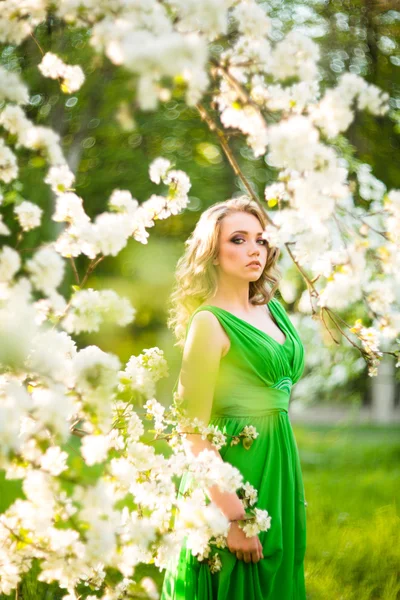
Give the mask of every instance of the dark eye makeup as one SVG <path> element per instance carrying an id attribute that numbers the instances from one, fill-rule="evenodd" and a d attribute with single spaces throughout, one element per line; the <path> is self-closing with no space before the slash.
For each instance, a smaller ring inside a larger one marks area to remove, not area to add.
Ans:
<path id="1" fill-rule="evenodd" d="M 235 242 L 240 240 L 244 241 L 244 238 L 242 237 L 235 237 L 230 240 L 231 242 Z M 267 244 L 267 240 L 263 238 L 260 238 L 256 241 L 262 241 L 263 243 L 263 245 L 265 245 Z"/>

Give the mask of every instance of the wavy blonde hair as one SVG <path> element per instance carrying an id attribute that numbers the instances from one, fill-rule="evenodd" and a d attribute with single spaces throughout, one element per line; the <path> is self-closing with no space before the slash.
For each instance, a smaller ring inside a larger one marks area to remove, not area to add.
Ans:
<path id="1" fill-rule="evenodd" d="M 170 298 L 169 309 L 168 327 L 173 330 L 177 339 L 176 346 L 184 346 L 187 325 L 191 315 L 195 309 L 216 292 L 218 283 L 217 272 L 212 260 L 218 257 L 218 244 L 222 220 L 227 216 L 237 212 L 244 212 L 256 216 L 264 230 L 267 224 L 267 220 L 262 208 L 246 195 L 213 204 L 202 214 L 194 230 L 185 243 L 186 248 L 184 253 L 177 262 L 176 275 L 176 281 Z M 278 286 L 281 274 L 277 264 L 280 253 L 279 247 L 270 247 L 267 241 L 268 254 L 265 267 L 259 279 L 249 284 L 249 299 L 253 305 L 263 305 L 273 297 Z"/>

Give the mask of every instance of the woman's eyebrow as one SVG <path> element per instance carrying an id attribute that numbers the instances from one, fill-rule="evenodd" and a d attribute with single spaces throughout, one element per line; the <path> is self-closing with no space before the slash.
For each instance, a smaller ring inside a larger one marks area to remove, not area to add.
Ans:
<path id="1" fill-rule="evenodd" d="M 232 235 L 235 233 L 242 233 L 247 234 L 250 232 L 243 230 L 239 230 L 232 232 L 231 236 Z M 256 233 L 256 235 L 260 235 L 264 232 L 261 231 L 261 232 Z"/>

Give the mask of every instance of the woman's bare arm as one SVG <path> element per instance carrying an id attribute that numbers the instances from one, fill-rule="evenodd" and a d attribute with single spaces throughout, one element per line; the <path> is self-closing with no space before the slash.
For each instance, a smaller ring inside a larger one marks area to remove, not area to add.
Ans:
<path id="1" fill-rule="evenodd" d="M 184 348 L 182 364 L 178 386 L 178 394 L 186 403 L 189 418 L 200 418 L 206 426 L 210 419 L 215 388 L 225 339 L 217 318 L 211 311 L 200 311 L 193 317 Z M 235 521 L 230 526 L 227 538 L 227 544 L 230 551 L 235 554 L 239 560 L 256 563 L 263 558 L 263 550 L 258 536 L 248 537 Z M 244 506 L 236 493 L 222 492 L 217 485 L 207 489 L 210 498 L 230 521 L 240 520 L 245 514 Z M 188 434 L 187 438 L 191 444 L 191 450 L 196 456 L 204 449 L 212 450 L 222 462 L 221 454 L 208 440 L 202 440 L 200 435 Z"/>
<path id="2" fill-rule="evenodd" d="M 178 387 L 178 395 L 186 401 L 189 418 L 199 418 L 207 426 L 211 414 L 214 391 L 219 369 L 221 356 L 225 340 L 216 316 L 209 311 L 200 311 L 193 317 L 184 348 L 182 363 Z M 237 520 L 244 516 L 245 512 L 242 502 L 235 493 L 222 492 L 216 485 L 208 489 L 208 494 L 212 500 L 229 520 Z M 208 440 L 202 440 L 200 434 L 187 435 L 193 454 L 197 455 L 204 449 L 212 450 L 222 461 L 220 453 Z"/>

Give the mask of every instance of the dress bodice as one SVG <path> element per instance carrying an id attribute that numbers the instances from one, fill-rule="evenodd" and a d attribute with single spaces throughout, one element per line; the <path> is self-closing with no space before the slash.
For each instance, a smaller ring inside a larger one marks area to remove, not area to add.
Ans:
<path id="1" fill-rule="evenodd" d="M 273 319 L 286 337 L 284 343 L 279 343 L 272 337 L 241 318 L 226 310 L 212 305 L 199 306 L 192 314 L 187 325 L 187 333 L 194 315 L 201 310 L 209 310 L 216 316 L 230 339 L 230 347 L 226 355 L 221 358 L 212 407 L 212 415 L 257 415 L 269 409 L 288 409 L 292 386 L 300 379 L 304 369 L 304 347 L 296 329 L 278 299 L 272 298 L 267 304 Z"/>

